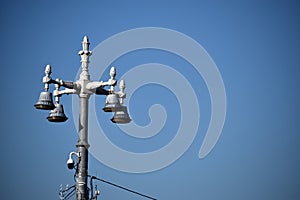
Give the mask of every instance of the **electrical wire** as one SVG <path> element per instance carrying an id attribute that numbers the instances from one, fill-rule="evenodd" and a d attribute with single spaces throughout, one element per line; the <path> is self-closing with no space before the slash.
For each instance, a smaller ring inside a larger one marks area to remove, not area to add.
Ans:
<path id="1" fill-rule="evenodd" d="M 62 190 L 59 192 L 60 199 L 65 200 L 66 200 L 73 196 L 75 193 L 74 191 L 76 190 L 76 185 L 73 185 L 73 186 L 66 188 L 68 189 Z M 69 191 L 70 190 L 72 191 Z"/>
<path id="2" fill-rule="evenodd" d="M 75 193 L 76 188 L 75 188 L 67 194 L 64 198 L 64 200 L 66 200 L 72 197 Z"/>
<path id="3" fill-rule="evenodd" d="M 87 189 L 91 191 L 91 196 L 93 196 L 93 182 L 92 184 L 93 179 L 100 181 L 113 186 L 124 190 L 146 198 L 153 200 L 157 200 L 157 199 L 152 197 L 138 192 L 125 187 L 119 185 L 105 180 L 103 179 L 101 179 L 97 177 L 88 175 L 88 177 L 91 177 L 90 182 L 90 188 L 91 186 L 90 190 L 89 188 Z M 70 196 L 70 194 L 76 190 L 76 188 L 73 188 L 75 189 L 71 191 L 65 198 L 66 199 Z M 74 177 L 75 183 L 76 181 L 77 169 L 75 169 Z M 68 189 L 68 190 L 74 187 L 76 187 L 76 185 L 75 185 Z M 74 194 L 71 195 L 72 197 Z M 65 190 L 64 192 L 66 192 Z"/>
<path id="4" fill-rule="evenodd" d="M 138 192 L 124 187 L 111 182 L 107 181 L 103 179 L 98 178 L 94 176 L 91 176 L 91 182 L 93 178 L 94 179 L 105 183 L 119 188 L 135 194 L 139 195 L 152 200 L 157 200 L 157 199 L 144 194 Z"/>

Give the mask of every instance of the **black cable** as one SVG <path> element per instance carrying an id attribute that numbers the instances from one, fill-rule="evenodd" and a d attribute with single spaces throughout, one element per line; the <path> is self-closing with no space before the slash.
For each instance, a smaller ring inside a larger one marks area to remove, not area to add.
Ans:
<path id="1" fill-rule="evenodd" d="M 73 196 L 75 193 L 74 191 L 77 189 L 75 188 L 67 194 L 64 199 L 66 200 Z"/>
<path id="2" fill-rule="evenodd" d="M 93 193 L 93 181 L 91 176 L 90 183 L 91 193 L 90 191 L 91 195 L 91 199 L 92 199 L 94 194 Z"/>
<path id="3" fill-rule="evenodd" d="M 130 189 L 124 187 L 113 183 L 102 179 L 98 178 L 94 176 L 93 177 L 92 175 L 91 180 L 94 179 L 101 181 L 107 184 L 110 184 L 111 185 L 127 191 L 133 193 L 144 197 L 149 199 L 156 200 L 158 200 L 154 198 L 143 194 Z"/>
<path id="4" fill-rule="evenodd" d="M 76 185 L 72 185 L 74 186 L 68 187 L 67 189 L 60 191 L 63 192 L 67 192 L 71 189 L 76 187 Z"/>
<path id="5" fill-rule="evenodd" d="M 70 197 L 74 195 L 74 191 L 76 190 L 76 185 L 72 185 L 74 186 L 69 187 L 64 190 L 61 190 L 59 193 L 60 198 L 64 200 L 66 200 L 70 198 Z M 72 191 L 69 191 L 70 190 Z"/>

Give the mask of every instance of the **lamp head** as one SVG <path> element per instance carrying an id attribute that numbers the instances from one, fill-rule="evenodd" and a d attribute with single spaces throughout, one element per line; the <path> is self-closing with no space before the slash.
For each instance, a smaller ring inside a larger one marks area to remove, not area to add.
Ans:
<path id="1" fill-rule="evenodd" d="M 37 103 L 34 105 L 36 109 L 49 110 L 51 110 L 55 108 L 54 104 L 53 103 L 52 97 L 52 93 L 44 91 L 40 93 L 40 96 Z"/>
<path id="2" fill-rule="evenodd" d="M 48 121 L 53 122 L 64 122 L 68 119 L 64 113 L 64 110 L 62 105 L 61 104 L 57 104 L 55 108 L 54 109 L 50 111 L 48 118 L 47 116 Z"/>
<path id="3" fill-rule="evenodd" d="M 104 108 L 102 109 L 106 112 L 114 112 L 120 109 L 121 107 L 118 95 L 116 94 L 111 94 L 107 95 L 106 99 L 106 103 Z"/>
<path id="4" fill-rule="evenodd" d="M 130 123 L 131 120 L 128 113 L 127 108 L 126 106 L 121 106 L 120 109 L 115 112 L 113 118 L 110 120 L 114 123 L 121 124 L 125 124 Z"/>

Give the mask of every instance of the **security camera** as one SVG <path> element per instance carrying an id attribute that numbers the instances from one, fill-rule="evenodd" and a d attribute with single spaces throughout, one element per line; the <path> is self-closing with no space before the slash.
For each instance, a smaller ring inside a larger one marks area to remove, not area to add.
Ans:
<path id="1" fill-rule="evenodd" d="M 67 165 L 68 169 L 73 169 L 74 167 L 74 162 L 72 158 L 69 158 L 67 162 Z"/>
<path id="2" fill-rule="evenodd" d="M 72 155 L 75 154 L 80 160 L 80 153 L 78 152 L 79 153 L 73 152 L 71 152 L 69 156 L 69 159 L 67 161 L 67 165 L 68 169 L 74 169 L 75 163 L 74 165 L 74 160 L 72 159 Z"/>

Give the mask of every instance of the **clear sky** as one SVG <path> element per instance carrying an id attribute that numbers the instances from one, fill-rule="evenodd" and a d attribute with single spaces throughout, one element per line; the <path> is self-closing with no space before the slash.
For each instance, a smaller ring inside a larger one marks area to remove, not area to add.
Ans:
<path id="1" fill-rule="evenodd" d="M 147 173 L 125 173 L 109 167 L 90 154 L 89 173 L 110 181 L 162 200 L 196 199 L 215 200 L 225 199 L 236 200 L 270 199 L 275 200 L 298 200 L 300 196 L 299 188 L 300 182 L 300 142 L 299 127 L 300 100 L 299 87 L 300 18 L 299 13 L 300 5 L 295 1 L 105 1 L 2 1 L 0 6 L 1 44 L 1 111 L 1 163 L 0 167 L 1 187 L 1 199 L 38 199 L 49 200 L 58 199 L 59 184 L 74 185 L 73 172 L 67 169 L 66 162 L 70 151 L 74 151 L 77 140 L 76 126 L 73 121 L 72 96 L 62 96 L 61 101 L 69 120 L 61 124 L 52 124 L 45 119 L 49 113 L 36 110 L 34 106 L 43 87 L 41 81 L 46 63 L 52 65 L 52 77 L 73 81 L 80 67 L 80 59 L 77 53 L 81 48 L 81 42 L 84 35 L 88 35 L 92 50 L 103 41 L 116 34 L 130 29 L 148 27 L 160 27 L 175 30 L 188 36 L 203 46 L 214 61 L 223 79 L 227 98 L 227 110 L 225 124 L 221 135 L 213 150 L 203 159 L 198 159 L 198 153 L 208 127 L 211 113 L 210 95 L 202 78 L 186 60 L 163 51 L 153 50 L 136 51 L 123 55 L 108 66 L 98 66 L 104 73 L 100 79 L 108 80 L 109 66 L 115 65 L 117 69 L 117 79 L 136 66 L 148 63 L 161 63 L 179 71 L 191 84 L 199 101 L 201 117 L 197 134 L 188 150 L 177 161 L 162 169 Z M 98 118 L 107 137 L 115 144 L 129 151 L 136 152 L 144 152 L 153 151 L 162 147 L 174 138 L 180 121 L 179 102 L 169 89 L 155 84 L 148 84 L 138 89 L 131 97 L 130 103 L 126 100 L 133 123 L 146 126 L 150 121 L 147 110 L 154 104 L 162 104 L 168 114 L 164 129 L 154 137 L 141 139 L 134 138 L 125 134 L 110 122 L 111 115 L 102 113 L 105 100 L 104 96 L 97 96 L 95 103 Z M 144 199 L 138 196 L 102 183 L 97 183 L 101 193 L 98 199 Z M 126 80 L 127 89 L 130 89 L 130 80 Z M 101 54 L 92 55 L 101 60 Z M 112 152 L 102 152 L 108 155 Z M 120 159 L 120 163 L 127 161 Z"/>

